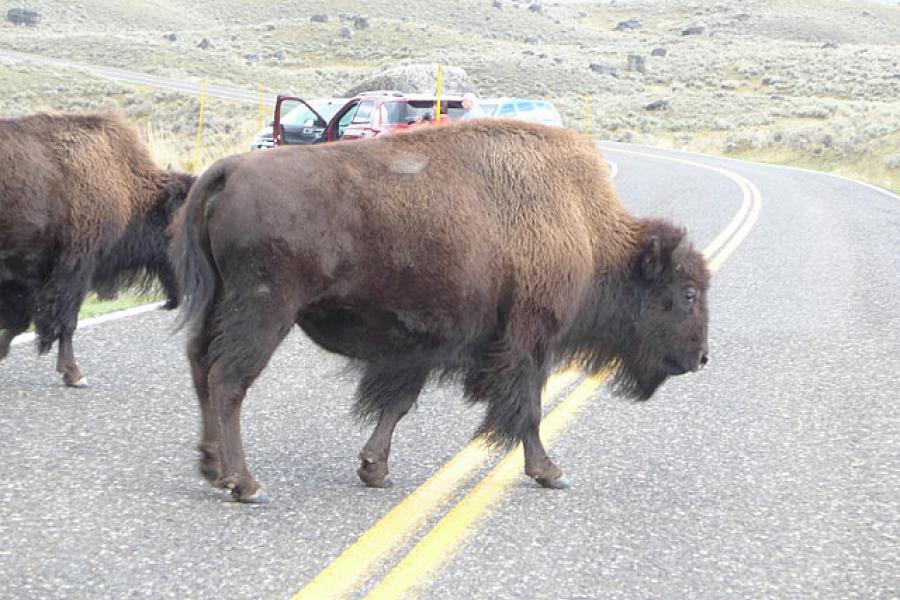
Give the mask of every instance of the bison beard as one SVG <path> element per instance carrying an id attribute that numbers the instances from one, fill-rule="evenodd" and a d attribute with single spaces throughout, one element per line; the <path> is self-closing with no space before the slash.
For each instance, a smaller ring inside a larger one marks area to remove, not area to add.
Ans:
<path id="1" fill-rule="evenodd" d="M 236 499 L 255 503 L 267 499 L 245 464 L 240 431 L 240 408 L 247 390 L 291 327 L 297 323 L 319 346 L 352 359 L 362 370 L 355 410 L 359 416 L 378 421 L 360 456 L 359 478 L 371 486 L 385 485 L 393 429 L 414 403 L 429 376 L 460 379 L 468 401 L 487 404 L 485 419 L 476 434 L 499 446 L 523 442 L 526 473 L 546 487 L 566 487 L 567 481 L 545 452 L 540 440 L 541 390 L 551 370 L 571 362 L 592 373 L 615 367 L 614 387 L 636 399 L 648 399 L 668 376 L 700 368 L 707 361 L 707 292 L 709 275 L 704 258 L 688 244 L 684 231 L 662 220 L 634 218 L 623 209 L 592 141 L 571 132 L 510 121 L 467 122 L 364 142 L 287 149 L 229 157 L 214 164 L 193 186 L 170 249 L 183 295 L 182 322 L 192 326 L 188 354 L 202 415 L 201 472 L 214 486 L 229 488 Z M 422 164 L 414 173 L 397 165 Z"/>
<path id="2" fill-rule="evenodd" d="M 168 228 L 176 210 L 183 204 L 194 176 L 160 170 L 153 162 L 133 126 L 117 113 L 95 114 L 41 114 L 11 119 L 0 119 L 0 330 L 0 360 L 7 355 L 12 339 L 34 321 L 40 353 L 46 353 L 58 340 L 59 354 L 57 367 L 67 385 L 80 386 L 86 382 L 76 363 L 72 342 L 78 313 L 85 296 L 92 288 L 102 297 L 112 296 L 122 287 L 150 288 L 159 279 L 173 308 L 178 303 L 175 275 L 167 254 Z"/>

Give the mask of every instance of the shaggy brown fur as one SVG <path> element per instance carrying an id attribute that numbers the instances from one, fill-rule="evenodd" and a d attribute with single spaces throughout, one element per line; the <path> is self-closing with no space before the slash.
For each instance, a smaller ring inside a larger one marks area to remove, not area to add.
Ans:
<path id="1" fill-rule="evenodd" d="M 159 277 L 169 298 L 169 307 L 177 305 L 177 291 L 174 274 L 167 257 L 168 226 L 175 211 L 183 203 L 194 177 L 159 169 L 154 163 L 134 127 L 117 112 L 93 114 L 41 114 L 0 120 L 0 330 L 0 360 L 7 354 L 11 339 L 35 320 L 39 351 L 44 354 L 59 339 L 58 368 L 69 386 L 84 382 L 70 344 L 84 295 L 92 288 L 107 297 L 126 284 L 146 286 Z"/>
<path id="2" fill-rule="evenodd" d="M 173 242 L 173 257 L 184 293 L 184 318 L 194 326 L 189 355 L 203 414 L 202 472 L 217 485 L 230 487 L 238 500 L 257 501 L 263 494 L 246 467 L 240 442 L 239 413 L 244 394 L 294 322 L 322 347 L 358 361 L 364 370 L 357 397 L 357 413 L 379 420 L 361 455 L 360 478 L 372 485 L 383 485 L 393 428 L 412 405 L 430 374 L 461 377 L 468 400 L 487 403 L 487 415 L 478 433 L 497 444 L 524 443 L 527 473 L 548 487 L 564 487 L 562 472 L 549 460 L 539 440 L 540 391 L 553 366 L 574 359 L 593 371 L 617 364 L 619 389 L 637 398 L 648 398 L 667 376 L 699 368 L 706 360 L 708 272 L 703 257 L 689 246 L 683 231 L 663 221 L 635 219 L 620 204 L 599 153 L 591 140 L 564 130 L 507 121 L 481 120 L 373 140 L 232 156 L 213 165 L 195 184 Z"/>

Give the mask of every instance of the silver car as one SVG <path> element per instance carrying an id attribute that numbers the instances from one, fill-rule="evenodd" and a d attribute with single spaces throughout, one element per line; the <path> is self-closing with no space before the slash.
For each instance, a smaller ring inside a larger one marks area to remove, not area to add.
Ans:
<path id="1" fill-rule="evenodd" d="M 479 101 L 478 105 L 485 115 L 502 118 L 510 118 L 559 127 L 563 126 L 561 116 L 553 104 L 547 100 L 539 99 L 513 98 L 486 98 Z"/>

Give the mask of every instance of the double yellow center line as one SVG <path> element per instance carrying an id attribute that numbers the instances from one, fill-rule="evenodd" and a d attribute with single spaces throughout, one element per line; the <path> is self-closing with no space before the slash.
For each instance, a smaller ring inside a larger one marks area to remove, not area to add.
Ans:
<path id="1" fill-rule="evenodd" d="M 294 596 L 294 600 L 345 598 L 367 583 L 376 569 L 390 559 L 435 515 L 441 511 L 452 498 L 492 456 L 492 452 L 477 440 L 471 443 L 376 523 Z M 477 525 L 522 477 L 523 456 L 521 445 L 509 453 L 421 539 L 369 593 L 367 599 L 395 599 L 410 595 L 418 586 L 427 584 L 461 549 L 465 540 L 477 530 Z M 617 149 L 614 151 L 653 159 L 677 162 L 713 171 L 734 181 L 742 191 L 742 203 L 734 217 L 704 251 L 711 270 L 715 271 L 746 237 L 758 218 L 761 205 L 761 195 L 755 185 L 736 173 L 699 162 L 635 151 Z M 550 446 L 587 404 L 608 374 L 602 373 L 583 379 L 541 422 L 541 437 L 546 445 Z M 545 403 L 572 386 L 580 378 L 578 373 L 566 371 L 554 375 L 549 379 L 543 395 Z"/>

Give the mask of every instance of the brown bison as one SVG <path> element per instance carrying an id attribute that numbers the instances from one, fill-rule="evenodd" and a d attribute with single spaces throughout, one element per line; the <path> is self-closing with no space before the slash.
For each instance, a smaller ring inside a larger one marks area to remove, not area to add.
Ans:
<path id="1" fill-rule="evenodd" d="M 133 126 L 116 112 L 93 114 L 42 114 L 0 120 L 0 330 L 0 360 L 7 355 L 12 339 L 35 321 L 39 352 L 46 353 L 58 339 L 58 370 L 68 386 L 84 386 L 85 380 L 75 362 L 72 341 L 79 310 L 87 291 L 94 289 L 102 296 L 111 296 L 122 286 L 139 285 L 146 287 L 158 277 L 169 299 L 167 307 L 177 306 L 176 277 L 167 256 L 168 228 L 175 211 L 182 205 L 194 177 L 158 169 Z"/>
<path id="2" fill-rule="evenodd" d="M 547 456 L 539 436 L 542 386 L 553 368 L 572 361 L 592 373 L 613 365 L 618 391 L 647 400 L 667 377 L 698 369 L 707 362 L 707 265 L 679 228 L 660 220 L 634 218 L 621 206 L 597 147 L 587 138 L 564 130 L 509 121 L 481 120 L 371 140 L 239 155 L 218 161 L 197 180 L 185 205 L 184 220 L 173 234 L 172 253 L 183 295 L 182 320 L 192 325 L 188 353 L 203 420 L 201 472 L 213 485 L 232 489 L 233 498 L 251 503 L 266 500 L 244 461 L 239 420 L 244 395 L 291 327 L 297 323 L 322 348 L 354 359 L 363 369 L 355 406 L 358 415 L 378 421 L 360 456 L 359 477 L 370 486 L 384 485 L 393 427 L 411 407 L 430 375 L 459 377 L 468 401 L 486 403 L 486 416 L 477 433 L 496 445 L 524 444 L 525 472 L 546 487 L 565 487 L 569 482 Z"/>

